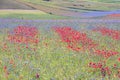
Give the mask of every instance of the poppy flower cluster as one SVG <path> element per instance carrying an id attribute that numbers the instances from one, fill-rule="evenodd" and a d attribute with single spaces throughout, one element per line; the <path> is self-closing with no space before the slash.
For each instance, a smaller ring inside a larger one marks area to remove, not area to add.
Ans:
<path id="1" fill-rule="evenodd" d="M 77 31 L 72 29 L 73 28 L 67 27 L 55 27 L 54 29 L 60 36 L 64 42 L 70 43 L 74 43 L 79 42 L 80 38 L 83 38 L 87 35 L 82 33 L 80 34 L 81 33 Z"/>
<path id="2" fill-rule="evenodd" d="M 74 47 L 79 43 L 81 43 L 83 47 L 87 48 L 91 48 L 97 45 L 93 43 L 95 42 L 92 41 L 92 39 L 88 38 L 86 33 L 82 33 L 78 31 L 73 29 L 70 27 L 54 27 L 55 32 L 57 32 L 60 37 L 62 40 L 62 41 L 67 43 L 70 48 L 71 46 L 73 50 L 74 48 L 72 47 Z M 79 49 L 78 46 L 77 49 Z"/>
<path id="3" fill-rule="evenodd" d="M 101 35 L 106 35 L 111 37 L 116 40 L 120 40 L 120 31 L 119 30 L 115 30 L 104 27 L 100 27 L 96 29 L 94 29 L 94 31 L 98 31 L 99 32 L 103 34 Z"/>
<path id="4" fill-rule="evenodd" d="M 94 68 L 102 68 L 103 64 L 101 63 L 97 63 L 91 62 L 87 65 L 89 65 L 89 67 Z"/>
<path id="5" fill-rule="evenodd" d="M 118 59 L 119 63 L 120 61 L 120 56 Z"/>
<path id="6" fill-rule="evenodd" d="M 108 66 L 104 66 L 106 65 L 100 62 L 96 63 L 94 62 L 90 62 L 88 65 L 90 68 L 99 69 L 99 70 L 101 73 L 102 77 L 106 77 L 104 76 L 109 75 L 110 76 L 112 72 L 111 71 L 109 67 Z"/>
<path id="7" fill-rule="evenodd" d="M 23 43 L 28 44 L 29 43 L 33 43 L 37 44 L 39 42 L 38 35 L 39 32 L 38 32 L 37 28 L 33 27 L 19 26 L 15 28 L 14 29 L 11 33 L 8 34 L 8 40 L 14 42 L 19 43 Z"/>
<path id="8" fill-rule="evenodd" d="M 120 18 L 120 14 L 119 13 L 117 14 L 110 14 L 105 17 L 112 18 Z"/>
<path id="9" fill-rule="evenodd" d="M 102 55 L 103 57 L 108 58 L 112 56 L 116 55 L 120 52 L 118 52 L 110 50 L 95 50 L 94 53 L 98 55 Z"/>
<path id="10" fill-rule="evenodd" d="M 7 66 L 4 66 L 3 69 L 5 74 L 5 78 L 9 79 L 8 78 L 8 76 L 9 74 Z"/>
<path id="11" fill-rule="evenodd" d="M 107 66 L 100 69 L 103 79 L 106 75 L 110 76 L 112 72 L 111 71 L 109 67 Z"/>

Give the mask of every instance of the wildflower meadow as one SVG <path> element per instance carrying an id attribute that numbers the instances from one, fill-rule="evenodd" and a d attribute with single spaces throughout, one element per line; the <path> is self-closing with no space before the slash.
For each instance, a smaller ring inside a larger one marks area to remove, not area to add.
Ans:
<path id="1" fill-rule="evenodd" d="M 31 20 L 9 19 L 0 19 L 0 80 L 119 80 L 120 78 L 120 31 L 119 20 L 118 22 L 113 20 L 104 21 L 96 20 L 98 21 L 80 20 Z"/>

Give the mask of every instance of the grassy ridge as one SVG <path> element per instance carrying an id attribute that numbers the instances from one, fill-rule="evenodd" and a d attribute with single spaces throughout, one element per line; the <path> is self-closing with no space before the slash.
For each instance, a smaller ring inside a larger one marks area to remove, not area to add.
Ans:
<path id="1" fill-rule="evenodd" d="M 63 9 L 69 10 L 71 9 L 67 7 L 72 7 L 78 9 L 77 11 L 81 10 L 85 11 L 89 11 L 92 10 L 90 11 L 95 10 L 114 10 L 119 9 L 119 7 L 120 5 L 115 3 L 119 3 L 119 1 L 109 0 L 103 0 L 105 1 L 101 0 L 86 0 L 80 1 L 82 0 L 78 1 L 80 0 L 73 0 L 75 1 L 71 0 L 61 1 L 62 2 L 58 1 L 59 2 L 55 1 L 49 1 L 35 0 L 36 1 L 28 0 L 23 0 L 21 1 L 29 2 L 35 4 L 46 6 L 51 7 L 53 7 L 54 10 L 54 8 Z M 83 5 L 81 6 L 77 6 L 78 5 Z M 76 6 L 74 6 L 75 4 Z M 111 3 L 113 4 L 110 4 Z"/>
<path id="2" fill-rule="evenodd" d="M 0 13 L 0 18 L 11 18 L 24 19 L 68 19 L 70 18 L 64 16 L 60 16 L 44 13 L 46 12 L 39 11 L 35 10 L 37 11 L 27 10 L 1 10 Z"/>

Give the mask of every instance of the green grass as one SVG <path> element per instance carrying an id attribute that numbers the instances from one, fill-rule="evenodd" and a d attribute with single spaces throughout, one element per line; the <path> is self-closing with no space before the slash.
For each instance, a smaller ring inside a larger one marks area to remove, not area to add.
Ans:
<path id="1" fill-rule="evenodd" d="M 15 19 L 13 18 L 20 19 L 69 19 L 69 18 L 61 16 L 50 15 L 46 15 L 32 14 L 7 14 L 3 15 L 5 14 L 0 14 L 0 18 L 11 18 Z"/>
<path id="2" fill-rule="evenodd" d="M 29 11 L 26 11 L 22 10 L 24 11 L 20 10 L 21 11 L 17 10 L 8 10 L 4 11 L 6 10 L 1 10 L 0 13 L 1 11 L 0 16 L 0 18 L 11 18 L 24 19 L 70 19 L 70 17 L 60 16 L 50 14 L 42 12 L 43 11 L 34 11 L 36 12 L 32 11 L 27 10 Z"/>

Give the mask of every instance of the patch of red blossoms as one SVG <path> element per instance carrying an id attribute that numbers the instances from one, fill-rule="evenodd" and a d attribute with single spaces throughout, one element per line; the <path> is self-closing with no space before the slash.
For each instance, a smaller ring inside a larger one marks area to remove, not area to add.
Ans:
<path id="1" fill-rule="evenodd" d="M 110 76 L 112 72 L 108 66 L 105 66 L 107 67 L 101 68 L 101 72 L 103 79 L 106 75 Z"/>
<path id="2" fill-rule="evenodd" d="M 96 46 L 96 44 L 91 40 L 93 39 L 88 38 L 86 33 L 82 33 L 78 31 L 73 29 L 70 27 L 54 27 L 53 30 L 54 28 L 55 32 L 57 32 L 60 37 L 62 40 L 62 41 L 67 43 L 68 44 L 68 48 L 69 46 L 70 48 L 75 50 L 79 50 L 81 48 L 77 47 L 75 49 L 75 46 L 79 43 L 81 43 L 84 48 L 92 48 Z"/>
<path id="3" fill-rule="evenodd" d="M 37 28 L 33 27 L 19 26 L 15 28 L 14 28 L 13 32 L 8 34 L 8 40 L 14 42 L 19 43 L 23 43 L 28 44 L 29 43 L 33 43 L 37 44 L 39 41 L 38 36 L 39 32 L 38 32 Z"/>
<path id="4" fill-rule="evenodd" d="M 103 34 L 101 35 L 106 35 L 111 37 L 116 40 L 120 40 L 120 31 L 119 30 L 115 30 L 104 27 L 100 27 L 96 29 L 94 29 L 94 31 L 98 31 L 99 32 Z"/>
<path id="5" fill-rule="evenodd" d="M 95 50 L 94 53 L 98 55 L 102 55 L 103 57 L 108 58 L 115 55 L 119 54 L 119 52 L 108 50 Z"/>
<path id="6" fill-rule="evenodd" d="M 120 61 L 120 56 L 118 59 L 119 63 Z"/>
<path id="7" fill-rule="evenodd" d="M 111 76 L 109 75 L 111 75 L 111 71 L 109 67 L 104 65 L 103 63 L 97 62 L 99 63 L 91 62 L 87 65 L 91 68 L 98 69 L 99 69 L 103 78 L 104 77 L 107 75 Z"/>
<path id="8" fill-rule="evenodd" d="M 89 65 L 89 67 L 94 68 L 102 68 L 103 64 L 101 63 L 97 63 L 91 62 L 87 65 Z"/>
<path id="9" fill-rule="evenodd" d="M 3 69 L 5 74 L 5 78 L 7 78 L 8 80 L 9 73 L 6 65 L 5 67 L 4 65 Z"/>
<path id="10" fill-rule="evenodd" d="M 105 17 L 107 18 L 116 18 L 120 19 L 120 14 L 118 13 L 114 14 L 110 14 Z"/>

